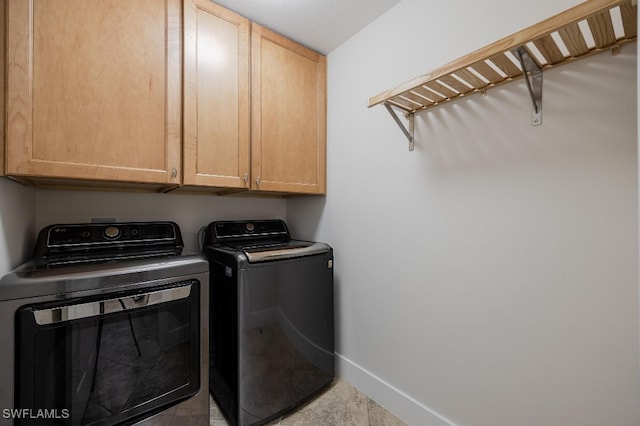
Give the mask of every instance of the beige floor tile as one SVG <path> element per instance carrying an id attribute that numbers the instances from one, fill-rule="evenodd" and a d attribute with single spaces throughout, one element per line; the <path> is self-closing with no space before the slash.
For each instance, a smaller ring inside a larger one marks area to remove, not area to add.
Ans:
<path id="1" fill-rule="evenodd" d="M 374 401 L 369 398 L 368 403 L 369 426 L 406 426 L 406 424 Z"/>
<path id="2" fill-rule="evenodd" d="M 272 426 L 376 426 L 407 426 L 402 421 L 360 392 L 344 380 L 336 379 L 332 385 L 324 392 L 297 410 L 275 421 L 268 423 Z M 211 403 L 209 426 L 226 426 L 228 425 L 212 398 Z"/>
<path id="3" fill-rule="evenodd" d="M 321 424 L 328 425 L 361 426 L 368 426 L 367 397 L 343 380 L 336 380 L 332 386 L 322 394 L 296 412 L 282 419 L 281 425 L 290 426 L 300 426 Z"/>
<path id="4" fill-rule="evenodd" d="M 229 426 L 225 419 L 222 413 L 216 404 L 212 397 L 210 397 L 210 405 L 209 426 Z"/>

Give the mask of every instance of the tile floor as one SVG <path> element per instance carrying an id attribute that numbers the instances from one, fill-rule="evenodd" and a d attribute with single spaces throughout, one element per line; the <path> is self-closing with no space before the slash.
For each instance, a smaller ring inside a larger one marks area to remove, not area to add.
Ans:
<path id="1" fill-rule="evenodd" d="M 295 412 L 290 413 L 269 425 L 296 426 L 312 426 L 319 425 L 326 426 L 330 425 L 343 426 L 401 426 L 406 424 L 392 414 L 357 390 L 345 381 L 337 378 L 331 387 Z M 209 426 L 227 426 L 227 423 L 213 400 L 211 399 Z"/>

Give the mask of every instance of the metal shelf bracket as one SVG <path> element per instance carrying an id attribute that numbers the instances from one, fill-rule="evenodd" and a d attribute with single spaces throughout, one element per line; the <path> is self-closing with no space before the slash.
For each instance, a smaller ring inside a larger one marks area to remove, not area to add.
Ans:
<path id="1" fill-rule="evenodd" d="M 414 113 L 408 113 L 404 116 L 408 121 L 408 128 L 404 125 L 394 110 L 389 102 L 384 102 L 384 105 L 396 123 L 400 128 L 408 140 L 409 142 L 409 151 L 413 151 L 415 146 L 414 141 Z"/>
<path id="2" fill-rule="evenodd" d="M 533 104 L 532 117 L 531 126 L 538 126 L 542 124 L 542 95 L 543 75 L 542 71 L 528 53 L 526 49 L 522 46 L 517 49 L 514 52 L 520 62 L 527 87 L 529 93 Z"/>

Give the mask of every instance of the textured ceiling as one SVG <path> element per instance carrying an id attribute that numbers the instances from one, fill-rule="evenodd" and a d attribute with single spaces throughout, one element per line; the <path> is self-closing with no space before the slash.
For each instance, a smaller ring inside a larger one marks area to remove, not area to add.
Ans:
<path id="1" fill-rule="evenodd" d="M 215 0 L 215 2 L 283 35 L 324 54 L 328 53 L 399 2 L 401 0 Z"/>

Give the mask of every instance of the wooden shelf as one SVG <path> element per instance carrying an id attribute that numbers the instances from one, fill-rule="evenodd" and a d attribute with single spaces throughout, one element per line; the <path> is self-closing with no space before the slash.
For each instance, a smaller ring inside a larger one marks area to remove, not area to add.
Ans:
<path id="1" fill-rule="evenodd" d="M 515 51 L 522 46 L 542 71 L 609 49 L 618 49 L 621 45 L 635 41 L 637 37 L 637 5 L 630 0 L 589 0 L 574 7 L 523 30 L 477 50 L 430 72 L 370 98 L 369 107 L 384 103 L 388 108 L 392 106 L 410 114 L 427 109 L 472 93 L 480 92 L 523 76 L 523 71 Z"/>

